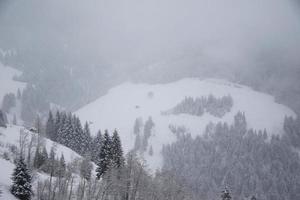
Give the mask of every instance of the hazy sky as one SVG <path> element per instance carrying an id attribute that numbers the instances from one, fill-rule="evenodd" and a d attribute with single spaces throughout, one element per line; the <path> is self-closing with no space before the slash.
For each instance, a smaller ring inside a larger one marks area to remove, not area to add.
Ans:
<path id="1" fill-rule="evenodd" d="M 215 60 L 220 63 L 232 63 L 247 62 L 262 55 L 274 52 L 290 62 L 300 63 L 298 54 L 300 47 L 300 11 L 293 0 L 181 0 L 52 0 L 28 0 L 1 0 L 0 6 L 2 14 L 0 23 L 6 24 L 1 29 L 13 29 L 15 34 L 9 36 L 19 44 L 35 47 L 41 45 L 46 49 L 56 48 L 55 43 L 62 45 L 58 47 L 84 58 L 91 56 L 91 59 L 98 58 L 105 62 L 117 64 L 121 63 L 143 63 L 154 62 L 185 55 L 196 55 L 208 60 Z"/>

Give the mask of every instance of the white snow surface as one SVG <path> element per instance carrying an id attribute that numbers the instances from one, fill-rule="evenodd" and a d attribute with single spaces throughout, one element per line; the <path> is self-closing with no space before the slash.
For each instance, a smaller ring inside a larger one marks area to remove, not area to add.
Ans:
<path id="1" fill-rule="evenodd" d="M 162 145 L 173 142 L 176 138 L 168 128 L 170 124 L 177 126 L 185 126 L 193 136 L 200 135 L 204 132 L 206 125 L 210 122 L 216 123 L 220 121 L 232 124 L 234 117 L 238 111 L 245 112 L 246 117 L 249 128 L 258 129 L 265 129 L 271 134 L 281 134 L 283 130 L 283 122 L 285 116 L 295 116 L 294 112 L 286 106 L 276 103 L 273 97 L 269 95 L 255 91 L 249 87 L 217 79 L 206 79 L 204 80 L 189 78 L 166 84 L 136 84 L 128 82 L 111 89 L 107 94 L 102 97 L 78 110 L 76 113 L 83 121 L 89 121 L 93 135 L 100 129 L 102 130 L 107 129 L 111 132 L 116 128 L 119 132 L 125 152 L 133 148 L 135 138 L 133 131 L 135 119 L 141 117 L 144 123 L 150 115 L 156 125 L 150 138 L 148 147 L 153 146 L 154 156 L 149 156 L 146 152 L 144 156 L 150 168 L 155 169 L 161 167 L 161 153 Z M 222 118 L 218 118 L 206 113 L 200 117 L 186 114 L 174 115 L 162 115 L 161 112 L 172 108 L 180 102 L 187 96 L 195 97 L 208 96 L 210 93 L 219 98 L 229 94 L 232 96 L 234 104 L 231 110 Z M 153 92 L 153 98 L 148 97 L 148 92 Z"/>
<path id="2" fill-rule="evenodd" d="M 28 135 L 28 141 L 30 141 L 32 135 L 36 134 L 38 133 L 33 133 L 29 131 L 22 126 L 17 126 L 9 124 L 7 128 L 4 128 L 0 127 L 0 141 L 1 143 L 0 148 L 0 152 L 7 151 L 7 149 L 6 149 L 8 145 L 16 145 L 18 148 L 19 146 L 20 130 L 23 129 Z M 49 154 L 52 147 L 54 146 L 55 148 L 56 156 L 59 157 L 63 154 L 66 162 L 70 162 L 72 160 L 77 158 L 81 158 L 82 157 L 72 150 L 64 146 L 45 138 L 44 140 L 46 148 Z"/>
<path id="3" fill-rule="evenodd" d="M 10 193 L 9 189 L 12 182 L 11 180 L 11 176 L 15 167 L 15 165 L 11 163 L 10 162 L 3 159 L 0 159 L 0 168 L 1 172 L 0 181 L 0 188 L 2 192 L 0 199 L 7 200 L 16 200 L 16 198 Z"/>
<path id="4" fill-rule="evenodd" d="M 13 68 L 3 65 L 0 61 L 0 105 L 1 107 L 2 100 L 5 94 L 10 93 L 12 93 L 17 94 L 17 90 L 19 89 L 22 91 L 26 84 L 21 82 L 15 81 L 13 79 L 14 76 L 18 76 L 22 73 L 21 72 Z"/>

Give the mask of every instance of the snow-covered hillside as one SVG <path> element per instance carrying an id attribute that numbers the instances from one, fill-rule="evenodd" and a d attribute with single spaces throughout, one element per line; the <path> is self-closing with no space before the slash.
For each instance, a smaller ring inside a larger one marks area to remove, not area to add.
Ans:
<path id="1" fill-rule="evenodd" d="M 153 156 L 149 156 L 146 152 L 145 157 L 151 169 L 161 166 L 161 159 L 160 152 L 163 144 L 168 144 L 176 139 L 174 135 L 169 129 L 169 125 L 184 126 L 190 131 L 193 136 L 202 134 L 206 126 L 210 122 L 226 122 L 230 124 L 233 122 L 234 116 L 238 111 L 245 112 L 246 117 L 249 128 L 258 129 L 265 129 L 271 134 L 280 134 L 283 130 L 283 122 L 285 116 L 295 116 L 294 112 L 285 106 L 275 102 L 273 97 L 269 95 L 257 92 L 248 87 L 236 84 L 222 80 L 212 79 L 201 80 L 197 79 L 184 79 L 173 83 L 152 85 L 148 84 L 141 84 L 125 83 L 112 89 L 104 96 L 78 110 L 76 114 L 83 120 L 88 121 L 94 134 L 100 129 L 107 129 L 111 132 L 115 129 L 119 130 L 125 152 L 133 148 L 135 139 L 133 132 L 134 123 L 137 118 L 142 118 L 144 122 L 151 116 L 155 125 L 154 129 L 148 143 L 153 146 Z M 220 97 L 230 94 L 234 103 L 230 112 L 226 113 L 222 118 L 218 118 L 206 113 L 201 116 L 194 116 L 186 114 L 174 115 L 162 115 L 162 112 L 171 109 L 180 102 L 187 96 L 194 97 L 208 96 L 210 94 Z"/>
<path id="2" fill-rule="evenodd" d="M 9 124 L 7 128 L 4 128 L 0 127 L 0 138 L 1 144 L 0 149 L 0 153 L 2 153 L 8 149 L 6 148 L 10 145 L 14 145 L 18 147 L 19 143 L 20 135 L 20 131 L 23 130 L 25 134 L 27 134 L 28 135 L 27 140 L 30 141 L 31 137 L 37 133 L 33 133 L 21 126 L 17 126 Z M 54 147 L 56 152 L 56 155 L 59 156 L 63 154 L 66 161 L 66 162 L 70 162 L 72 160 L 76 158 L 80 158 L 82 156 L 80 156 L 72 150 L 62 145 L 56 143 L 50 140 L 45 138 L 44 141 L 47 151 L 50 152 L 51 148 Z"/>
<path id="3" fill-rule="evenodd" d="M 16 94 L 18 89 L 22 90 L 25 86 L 25 84 L 21 82 L 15 81 L 13 79 L 14 76 L 18 76 L 22 73 L 21 72 L 8 66 L 5 66 L 0 62 L 0 102 L 2 101 L 4 95 L 8 93 L 12 93 Z"/>
<path id="4" fill-rule="evenodd" d="M 7 128 L 0 127 L 0 154 L 1 156 L 6 153 L 10 154 L 10 147 L 13 145 L 19 147 L 20 132 L 22 129 L 25 135 L 26 133 L 28 142 L 30 141 L 31 137 L 35 134 L 27 130 L 21 126 L 15 126 L 10 124 Z M 11 200 L 17 199 L 11 195 L 9 189 L 12 183 L 11 178 L 13 170 L 16 167 L 13 163 L 13 159 L 9 160 L 5 160 L 1 157 L 0 158 L 0 170 L 4 173 L 1 173 L 0 180 L 0 190 L 2 190 L 2 195 L 1 193 L 0 199 Z M 47 151 L 49 152 L 53 146 L 58 157 L 63 154 L 67 164 L 73 160 L 82 157 L 70 149 L 64 146 L 47 139 L 44 140 Z M 36 173 L 36 180 L 41 180 L 47 178 L 49 178 L 47 174 Z"/>

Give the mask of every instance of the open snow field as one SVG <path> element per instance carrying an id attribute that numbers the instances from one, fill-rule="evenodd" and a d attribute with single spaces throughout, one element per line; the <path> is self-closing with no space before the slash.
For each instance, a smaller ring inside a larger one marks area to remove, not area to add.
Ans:
<path id="1" fill-rule="evenodd" d="M 111 89 L 107 94 L 102 97 L 78 110 L 76 114 L 80 117 L 82 121 L 89 121 L 92 133 L 94 134 L 100 129 L 102 130 L 107 129 L 111 132 L 115 129 L 119 130 L 125 152 L 133 148 L 135 137 L 133 133 L 133 129 L 136 118 L 142 118 L 144 123 L 150 115 L 155 125 L 154 130 L 150 138 L 148 147 L 152 144 L 154 152 L 153 157 L 145 153 L 145 158 L 151 169 L 155 169 L 161 167 L 161 159 L 160 152 L 163 145 L 170 143 L 176 139 L 169 129 L 169 125 L 181 126 L 185 126 L 190 132 L 194 136 L 202 134 L 206 126 L 210 122 L 226 122 L 230 124 L 233 122 L 234 116 L 238 111 L 245 112 L 246 117 L 249 128 L 257 129 L 266 129 L 269 134 L 281 134 L 283 130 L 283 122 L 285 116 L 295 116 L 294 112 L 286 106 L 276 103 L 273 97 L 269 95 L 255 91 L 248 87 L 217 79 L 209 79 L 201 80 L 188 78 L 176 82 L 165 84 L 143 84 L 125 83 Z M 222 118 L 218 118 L 206 113 L 200 117 L 186 114 L 174 115 L 162 115 L 161 112 L 172 108 L 187 96 L 196 97 L 207 96 L 212 93 L 215 97 L 221 97 L 229 94 L 232 96 L 234 104 L 231 110 Z M 149 97 L 149 92 L 153 92 L 153 98 Z"/>

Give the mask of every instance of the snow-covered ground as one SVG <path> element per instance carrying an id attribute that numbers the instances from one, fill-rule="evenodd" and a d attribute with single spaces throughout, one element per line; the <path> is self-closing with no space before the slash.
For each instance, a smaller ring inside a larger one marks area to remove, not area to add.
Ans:
<path id="1" fill-rule="evenodd" d="M 18 147 L 19 143 L 20 134 L 20 130 L 24 130 L 25 134 L 28 134 L 28 142 L 35 133 L 33 133 L 20 126 L 16 126 L 9 124 L 7 128 L 0 128 L 0 155 L 2 156 L 4 152 L 9 152 L 9 146 L 14 145 Z M 11 177 L 13 170 L 15 167 L 12 160 L 8 161 L 0 157 L 0 171 L 1 169 L 0 178 L 0 190 L 2 190 L 2 195 L 1 193 L 0 199 L 11 200 L 17 199 L 10 194 L 9 188 L 12 182 Z M 64 146 L 51 141 L 52 140 L 45 139 L 44 141 L 48 152 L 49 153 L 52 147 L 55 146 L 56 152 L 56 156 L 59 158 L 61 154 L 63 154 L 67 163 L 77 158 L 82 158 L 77 153 L 68 148 Z M 36 176 L 36 180 L 40 180 L 50 178 L 47 174 L 42 173 L 38 173 L 34 176 Z M 94 167 L 95 169 L 95 164 Z"/>
<path id="2" fill-rule="evenodd" d="M 0 126 L 0 140 L 1 142 L 0 153 L 2 153 L 8 149 L 6 149 L 8 145 L 15 145 L 18 147 L 20 135 L 20 131 L 23 130 L 27 135 L 28 133 L 28 141 L 30 140 L 31 136 L 32 136 L 37 133 L 33 133 L 25 129 L 24 127 L 20 126 L 16 126 L 9 124 L 7 128 L 1 128 Z M 44 139 L 45 145 L 48 152 L 49 153 L 52 147 L 55 147 L 56 153 L 56 154 L 59 158 L 63 153 L 66 162 L 70 162 L 72 160 L 77 158 L 81 158 L 82 157 L 72 150 L 64 146 L 52 141 L 48 139 Z"/>
<path id="3" fill-rule="evenodd" d="M 12 195 L 11 194 L 9 190 L 10 185 L 12 181 L 10 179 L 13 172 L 13 170 L 15 167 L 15 165 L 10 162 L 0 158 L 0 169 L 2 173 L 1 172 L 0 181 L 0 188 L 2 192 L 0 199 L 7 200 L 16 200 L 16 198 Z"/>
<path id="4" fill-rule="evenodd" d="M 102 130 L 107 129 L 111 132 L 115 129 L 119 131 L 125 151 L 132 149 L 135 139 L 133 132 L 134 123 L 136 119 L 141 117 L 144 122 L 151 116 L 155 124 L 155 129 L 148 142 L 153 146 L 154 156 L 144 155 L 151 169 L 155 169 L 161 166 L 161 157 L 160 152 L 163 144 L 168 144 L 176 139 L 169 129 L 168 125 L 184 126 L 189 129 L 193 136 L 202 134 L 206 126 L 210 122 L 226 122 L 230 124 L 233 122 L 234 116 L 239 110 L 245 112 L 248 124 L 248 127 L 256 129 L 265 129 L 271 134 L 280 134 L 283 130 L 283 122 L 285 116 L 295 116 L 294 112 L 286 106 L 276 103 L 273 97 L 269 95 L 255 91 L 248 87 L 232 83 L 224 80 L 212 79 L 201 80 L 188 78 L 173 83 L 152 85 L 148 84 L 136 84 L 128 82 L 111 89 L 106 95 L 78 110 L 76 113 L 82 120 L 90 123 L 93 135 L 100 129 Z M 234 104 L 230 112 L 221 119 L 206 113 L 200 117 L 185 114 L 177 115 L 162 115 L 161 112 L 172 108 L 187 96 L 195 97 L 208 96 L 210 93 L 219 98 L 229 94 L 233 97 Z M 153 98 L 148 97 L 149 92 L 153 92 Z"/>
<path id="5" fill-rule="evenodd" d="M 0 61 L 0 103 L 2 103 L 3 96 L 8 93 L 12 93 L 17 94 L 18 89 L 22 90 L 25 86 L 25 83 L 14 81 L 13 78 L 14 76 L 18 76 L 22 73 L 21 72 L 15 69 L 8 66 L 4 66 Z"/>

